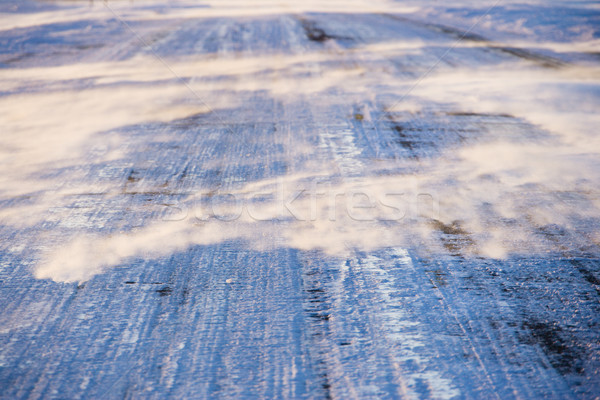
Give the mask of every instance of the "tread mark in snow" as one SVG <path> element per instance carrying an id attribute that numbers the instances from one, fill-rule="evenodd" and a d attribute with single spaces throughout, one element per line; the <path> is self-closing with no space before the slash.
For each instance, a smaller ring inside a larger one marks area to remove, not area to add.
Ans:
<path id="1" fill-rule="evenodd" d="M 529 331 L 531 336 L 524 339 L 524 343 L 533 344 L 530 342 L 538 343 L 547 355 L 552 366 L 562 374 L 567 374 L 571 373 L 582 374 L 583 370 L 581 366 L 581 352 L 577 350 L 578 346 L 574 342 L 568 343 L 562 336 L 562 329 L 556 324 L 550 324 L 533 319 L 523 323 L 523 328 Z"/>

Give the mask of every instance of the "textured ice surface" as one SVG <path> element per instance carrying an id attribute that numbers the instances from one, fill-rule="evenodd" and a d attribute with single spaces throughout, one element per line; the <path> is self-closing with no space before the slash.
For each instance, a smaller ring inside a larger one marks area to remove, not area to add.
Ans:
<path id="1" fill-rule="evenodd" d="M 600 390 L 600 264 L 599 260 L 600 108 L 600 10 L 594 2 L 457 1 L 447 5 L 432 1 L 222 1 L 60 2 L 8 1 L 0 4 L 0 398 L 501 398 L 593 398 Z"/>

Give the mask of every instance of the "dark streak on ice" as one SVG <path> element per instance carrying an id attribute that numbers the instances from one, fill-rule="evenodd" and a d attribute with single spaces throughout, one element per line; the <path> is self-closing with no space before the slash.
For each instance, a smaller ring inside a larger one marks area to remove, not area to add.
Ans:
<path id="1" fill-rule="evenodd" d="M 466 31 L 459 29 L 439 24 L 427 23 L 396 15 L 386 14 L 381 14 L 387 17 L 410 24 L 422 27 L 448 35 L 458 41 L 467 41 L 487 44 L 486 49 L 502 53 L 533 62 L 545 68 L 559 68 L 565 66 L 565 62 L 552 57 L 538 54 L 532 51 L 511 46 L 507 46 L 491 41 L 483 36 L 470 31 Z"/>
<path id="2" fill-rule="evenodd" d="M 434 228 L 444 234 L 441 239 L 444 246 L 452 255 L 458 256 L 462 256 L 465 250 L 467 250 L 474 245 L 473 240 L 469 237 L 469 233 L 462 227 L 460 221 L 454 221 L 450 224 L 446 224 L 438 220 L 434 220 L 430 222 Z"/>
<path id="3" fill-rule="evenodd" d="M 548 323 L 534 319 L 523 323 L 523 328 L 529 331 L 531 335 L 529 339 L 525 338 L 525 342 L 533 342 L 539 344 L 547 355 L 552 366 L 563 374 L 569 374 L 571 373 L 582 374 L 581 359 L 583 355 L 574 341 L 568 342 L 563 337 L 563 330 L 556 324 Z"/>
<path id="4" fill-rule="evenodd" d="M 590 267 L 585 265 L 584 261 L 573 259 L 575 260 L 570 260 L 571 264 L 576 267 L 578 271 L 582 274 L 585 280 L 589 283 L 595 286 L 596 291 L 600 294 L 600 279 L 589 269 Z"/>
<path id="5" fill-rule="evenodd" d="M 324 284 L 324 277 L 318 266 L 310 266 L 304 273 L 304 292 L 306 295 L 305 312 L 307 313 L 309 326 L 316 350 L 314 353 L 316 357 L 315 364 L 315 368 L 321 381 L 321 387 L 323 391 L 323 398 L 328 399 L 332 399 L 331 390 L 331 384 L 329 376 L 327 363 L 323 349 L 324 344 L 328 342 L 330 316 L 327 303 L 328 296 Z"/>
<path id="6" fill-rule="evenodd" d="M 447 112 L 446 115 L 451 116 L 477 117 L 487 117 L 508 118 L 515 118 L 512 115 L 503 113 L 494 114 L 490 113 L 481 113 L 469 112 L 458 111 L 454 112 Z"/>
<path id="7" fill-rule="evenodd" d="M 342 36 L 333 35 L 328 33 L 323 29 L 317 26 L 316 22 L 302 18 L 299 19 L 299 20 L 304 30 L 306 37 L 311 41 L 322 43 L 328 40 L 334 39 L 341 40 L 351 40 L 351 38 Z"/>
<path id="8" fill-rule="evenodd" d="M 404 129 L 401 125 L 395 124 L 391 128 L 398 134 L 399 138 L 398 140 L 397 138 L 397 143 L 398 143 L 405 148 L 411 151 L 413 150 L 413 143 L 410 139 L 409 141 L 407 135 L 403 133 Z"/>
<path id="9" fill-rule="evenodd" d="M 155 291 L 161 295 L 159 296 L 170 296 L 172 293 L 172 288 L 168 286 L 165 286 L 160 289 L 159 289 Z"/>
<path id="10" fill-rule="evenodd" d="M 562 67 L 566 64 L 561 61 L 554 58 L 542 55 L 537 54 L 531 51 L 519 48 L 514 47 L 502 46 L 490 45 L 488 48 L 492 50 L 498 51 L 526 60 L 531 61 L 543 67 L 548 68 L 558 68 Z"/>

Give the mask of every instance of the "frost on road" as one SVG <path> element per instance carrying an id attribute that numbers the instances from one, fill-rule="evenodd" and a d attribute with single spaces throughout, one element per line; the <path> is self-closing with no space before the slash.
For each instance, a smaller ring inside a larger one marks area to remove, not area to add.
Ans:
<path id="1" fill-rule="evenodd" d="M 594 399 L 600 395 L 600 10 L 597 1 L 459 0 L 453 2 L 361 0 L 249 1 L 56 1 L 0 1 L 0 399 L 144 398 L 163 399 L 223 398 Z"/>

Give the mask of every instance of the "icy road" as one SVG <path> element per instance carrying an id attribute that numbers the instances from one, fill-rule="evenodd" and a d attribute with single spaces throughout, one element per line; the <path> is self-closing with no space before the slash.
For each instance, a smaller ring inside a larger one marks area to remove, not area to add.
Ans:
<path id="1" fill-rule="evenodd" d="M 5 0 L 0 3 L 0 399 L 200 399 L 204 398 L 363 399 L 599 399 L 600 393 L 600 8 L 595 1 L 484 0 L 433 1 L 336 0 L 270 1 L 59 1 Z"/>

